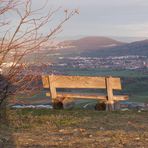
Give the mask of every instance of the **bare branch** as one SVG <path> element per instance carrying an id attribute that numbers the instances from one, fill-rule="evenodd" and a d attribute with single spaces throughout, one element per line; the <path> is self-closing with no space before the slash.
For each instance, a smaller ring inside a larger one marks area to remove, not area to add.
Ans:
<path id="1" fill-rule="evenodd" d="M 55 37 L 62 30 L 62 26 L 74 15 L 78 13 L 78 10 L 69 11 L 65 11 L 64 18 L 57 23 L 53 28 L 49 28 L 45 33 L 41 33 L 47 25 L 49 26 L 52 21 L 58 12 L 62 9 L 59 6 L 56 10 L 49 9 L 49 12 L 44 15 L 41 12 L 45 9 L 47 5 L 47 0 L 44 5 L 37 9 L 33 10 L 32 7 L 32 0 L 28 0 L 21 2 L 18 0 L 0 0 L 0 27 L 3 27 L 4 32 L 1 37 L 0 44 L 0 69 L 5 68 L 7 70 L 3 74 L 6 80 L 9 82 L 8 85 L 1 85 L 0 90 L 5 90 L 0 97 L 0 103 L 10 95 L 14 95 L 26 92 L 32 94 L 41 87 L 38 84 L 40 77 L 37 75 L 32 75 L 33 71 L 26 63 L 22 62 L 24 58 L 40 49 L 43 45 Z M 11 25 L 11 18 L 8 17 L 7 20 L 4 16 L 10 13 L 12 13 L 18 16 L 18 20 L 13 28 Z M 6 68 L 5 66 L 8 62 L 11 64 Z M 45 64 L 40 61 L 43 65 Z"/>

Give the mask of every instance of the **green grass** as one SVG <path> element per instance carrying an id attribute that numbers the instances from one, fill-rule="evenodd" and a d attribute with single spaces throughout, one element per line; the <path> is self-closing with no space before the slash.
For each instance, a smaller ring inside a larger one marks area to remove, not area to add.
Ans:
<path id="1" fill-rule="evenodd" d="M 142 72 L 144 71 L 128 70 L 112 69 L 102 69 L 104 68 L 96 69 L 92 68 L 91 70 L 91 68 L 87 69 L 71 68 L 61 68 L 63 69 L 58 69 L 59 71 L 64 72 L 69 75 L 82 75 L 87 76 L 85 75 L 92 76 L 112 76 L 127 77 L 134 77 L 139 78 L 144 77 L 148 77 L 147 73 Z"/>
<path id="2" fill-rule="evenodd" d="M 123 118 L 124 121 L 124 118 L 132 120 L 132 119 L 139 120 L 134 118 L 137 116 L 138 117 L 142 116 L 146 119 L 143 121 L 147 121 L 148 119 L 147 115 L 148 113 L 147 111 L 142 111 L 144 112 L 139 113 L 135 111 L 122 112 L 122 111 L 107 112 L 103 111 L 84 110 L 80 109 L 64 110 L 59 110 L 39 109 L 11 109 L 7 110 L 7 121 L 9 122 L 9 126 L 13 128 L 21 128 L 25 129 L 26 128 L 24 127 L 29 128 L 35 127 L 39 125 L 45 124 L 46 121 L 53 122 L 50 124 L 54 124 L 59 127 L 72 126 L 88 126 L 92 124 L 93 124 L 93 120 L 103 119 L 113 121 L 111 120 L 116 121 L 117 125 L 118 122 L 122 125 L 124 123 L 120 123 L 121 121 L 117 121 L 116 120 L 116 118 L 124 117 Z M 106 123 L 104 126 L 110 125 L 110 123 Z M 99 123 L 103 122 L 105 122 L 100 120 Z M 85 123 L 87 123 L 87 125 L 82 125 Z"/>

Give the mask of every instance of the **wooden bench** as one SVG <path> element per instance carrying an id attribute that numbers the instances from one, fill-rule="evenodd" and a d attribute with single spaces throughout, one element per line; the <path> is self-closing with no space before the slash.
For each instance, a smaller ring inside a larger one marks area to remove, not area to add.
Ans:
<path id="1" fill-rule="evenodd" d="M 114 105 L 115 102 L 128 99 L 128 96 L 117 95 L 113 95 L 113 90 L 122 90 L 120 78 L 110 77 L 96 77 L 78 76 L 70 76 L 50 75 L 48 76 L 42 76 L 43 87 L 46 88 L 50 89 L 50 93 L 46 93 L 47 96 L 50 96 L 53 104 L 57 102 L 61 102 L 62 103 L 65 98 L 84 99 L 91 99 L 102 100 L 106 105 L 106 110 L 112 111 L 110 110 L 115 110 Z M 104 95 L 94 94 L 90 93 L 86 94 L 75 93 L 71 93 L 57 92 L 57 88 L 79 89 L 83 89 L 87 88 L 88 89 L 106 89 L 106 94 Z"/>

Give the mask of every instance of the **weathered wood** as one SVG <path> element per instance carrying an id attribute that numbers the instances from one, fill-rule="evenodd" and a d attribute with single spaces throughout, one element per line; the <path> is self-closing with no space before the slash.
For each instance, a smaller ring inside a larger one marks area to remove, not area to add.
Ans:
<path id="1" fill-rule="evenodd" d="M 107 100 L 107 96 L 105 95 L 94 94 L 90 94 L 84 93 L 86 94 L 82 93 L 84 94 L 78 93 L 80 94 L 76 93 L 66 93 L 62 92 L 64 93 L 57 93 L 57 97 L 60 98 L 68 98 L 83 99 L 91 99 L 94 100 L 92 99 L 97 100 L 99 99 L 100 100 Z M 121 96 L 117 95 L 119 96 L 113 96 L 113 100 L 117 101 L 128 100 L 128 96 L 125 95 L 124 97 L 123 95 Z M 50 97 L 51 96 L 50 93 L 46 93 L 46 96 Z"/>
<path id="2" fill-rule="evenodd" d="M 94 94 L 90 94 L 84 93 L 86 94 L 82 93 L 84 94 L 72 93 L 57 93 L 57 97 L 60 98 L 68 98 L 83 99 L 95 99 L 106 100 L 107 98 L 107 96 L 103 95 Z M 50 93 L 46 93 L 46 96 L 51 96 Z"/>
<path id="3" fill-rule="evenodd" d="M 111 85 L 112 89 L 117 90 L 121 90 L 122 89 L 121 82 L 120 78 L 108 77 L 110 78 L 108 78 Z"/>
<path id="4" fill-rule="evenodd" d="M 104 88 L 105 90 L 106 86 L 105 77 L 90 77 L 82 76 L 84 77 L 80 76 L 49 76 L 50 77 L 52 77 L 52 81 L 51 82 L 53 83 L 56 88 Z M 120 78 L 112 78 L 111 80 L 113 90 L 114 89 L 120 89 L 118 90 L 122 89 L 121 86 Z M 44 88 L 49 88 L 49 84 L 48 76 L 46 76 L 42 76 L 42 80 Z"/>
<path id="5" fill-rule="evenodd" d="M 107 101 L 106 104 L 106 111 L 114 111 L 115 110 L 114 105 L 114 101 Z"/>
<path id="6" fill-rule="evenodd" d="M 105 77 L 90 77 L 82 76 L 84 77 L 80 76 L 54 76 L 53 80 L 52 78 L 52 83 L 54 83 L 55 87 L 58 88 L 104 88 L 105 90 L 106 86 L 105 81 Z"/>
<path id="7" fill-rule="evenodd" d="M 54 76 L 50 76 L 48 77 L 49 79 L 49 83 L 50 91 L 50 95 L 53 103 L 54 102 L 56 101 L 53 101 L 57 98 L 57 94 L 55 84 L 54 86 L 54 81 L 53 80 Z"/>
<path id="8" fill-rule="evenodd" d="M 113 94 L 113 90 L 122 90 L 120 78 L 107 77 L 95 77 L 77 76 L 55 76 L 51 75 L 49 76 L 42 76 L 43 87 L 45 88 L 49 88 L 50 89 L 50 93 L 46 93 L 46 95 L 51 97 L 53 103 L 57 101 L 61 101 L 62 102 L 64 98 L 84 99 L 89 99 L 104 100 L 102 101 L 106 102 L 106 110 L 107 110 L 111 111 L 115 109 L 114 106 L 114 101 L 125 100 L 129 99 L 128 98 L 128 96 L 120 96 L 122 95 L 114 96 Z M 83 89 L 81 88 L 96 89 L 106 89 L 107 91 L 107 95 L 105 95 L 86 93 L 80 94 L 82 93 L 70 93 L 58 92 L 57 93 L 56 88 L 78 88 Z"/>
<path id="9" fill-rule="evenodd" d="M 106 87 L 106 82 L 105 77 L 90 77 L 82 76 L 84 77 L 80 76 L 54 76 L 52 80 L 52 81 L 54 84 L 56 88 L 100 88 L 105 89 Z M 112 88 L 115 89 L 121 89 L 121 85 L 120 78 L 112 78 L 111 82 L 112 84 Z"/>
<path id="10" fill-rule="evenodd" d="M 126 95 L 117 95 L 115 96 L 114 94 L 113 99 L 113 100 L 117 101 L 120 100 L 118 101 L 127 100 L 130 98 Z"/>
<path id="11" fill-rule="evenodd" d="M 48 76 L 42 76 L 42 81 L 44 89 L 45 88 L 49 88 L 50 87 L 49 80 Z"/>
<path id="12" fill-rule="evenodd" d="M 112 111 L 113 109 L 114 111 L 114 107 L 113 94 L 113 88 L 112 87 L 113 83 L 112 85 L 113 80 L 112 77 L 108 77 L 107 79 L 106 77 L 106 83 L 107 93 L 107 97 L 106 110 Z"/>

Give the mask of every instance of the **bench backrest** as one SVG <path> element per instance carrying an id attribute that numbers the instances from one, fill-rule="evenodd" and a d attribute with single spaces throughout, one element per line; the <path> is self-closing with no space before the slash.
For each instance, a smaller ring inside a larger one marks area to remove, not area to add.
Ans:
<path id="1" fill-rule="evenodd" d="M 120 78 L 106 77 L 95 77 L 77 76 L 57 76 L 51 75 L 49 76 L 42 76 L 43 87 L 46 88 L 50 88 L 51 97 L 54 98 L 56 98 L 56 88 L 88 88 L 93 89 L 98 88 L 103 89 L 107 89 L 108 93 L 111 92 L 111 94 L 113 90 L 121 90 L 121 83 Z"/>
<path id="2" fill-rule="evenodd" d="M 120 78 L 116 78 L 110 77 L 109 78 L 103 77 L 95 77 L 79 76 L 42 76 L 43 87 L 45 88 L 49 88 L 51 83 L 54 86 L 52 87 L 59 88 L 91 88 L 89 89 L 98 88 L 103 89 L 107 88 L 107 79 L 111 80 L 110 81 L 110 85 L 112 86 L 112 89 L 119 90 L 123 89 L 121 87 L 121 83 Z"/>

